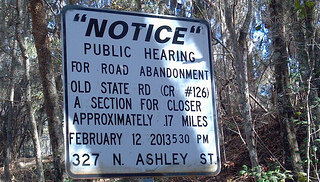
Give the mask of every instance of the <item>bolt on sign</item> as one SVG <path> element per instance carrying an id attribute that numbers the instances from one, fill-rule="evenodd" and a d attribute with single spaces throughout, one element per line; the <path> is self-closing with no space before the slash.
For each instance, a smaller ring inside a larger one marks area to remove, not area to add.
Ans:
<path id="1" fill-rule="evenodd" d="M 66 168 L 69 175 L 74 178 L 171 176 L 188 175 L 217 175 L 220 170 L 220 156 L 219 151 L 217 118 L 211 49 L 210 28 L 207 22 L 199 20 L 139 13 L 87 8 L 76 6 L 68 6 L 63 9 L 62 19 L 63 33 L 64 98 L 66 161 Z"/>

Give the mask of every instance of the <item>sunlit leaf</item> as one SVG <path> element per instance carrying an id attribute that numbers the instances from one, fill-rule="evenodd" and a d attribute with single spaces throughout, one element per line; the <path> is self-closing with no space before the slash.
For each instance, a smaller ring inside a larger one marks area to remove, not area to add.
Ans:
<path id="1" fill-rule="evenodd" d="M 295 0 L 295 6 L 296 10 L 300 10 L 302 7 L 299 0 Z"/>
<path id="2" fill-rule="evenodd" d="M 305 4 L 308 8 L 312 8 L 314 6 L 314 2 L 312 1 L 309 1 L 305 2 Z"/>
<path id="3" fill-rule="evenodd" d="M 247 172 L 245 170 L 241 170 L 239 173 L 241 175 L 243 175 Z"/>
<path id="4" fill-rule="evenodd" d="M 317 146 L 312 146 L 312 151 L 315 152 L 317 151 Z"/>

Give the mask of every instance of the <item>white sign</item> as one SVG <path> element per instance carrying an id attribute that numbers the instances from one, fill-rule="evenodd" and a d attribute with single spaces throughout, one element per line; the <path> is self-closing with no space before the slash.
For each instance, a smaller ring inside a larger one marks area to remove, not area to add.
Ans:
<path id="1" fill-rule="evenodd" d="M 200 20 L 127 12 L 114 11 L 73 6 L 69 6 L 63 9 L 62 20 L 63 29 L 65 121 L 66 165 L 68 174 L 74 178 L 117 177 L 148 176 L 207 175 L 216 175 L 220 170 L 220 158 L 219 151 L 217 118 L 214 93 L 214 86 L 211 51 L 210 30 L 207 22 Z"/>

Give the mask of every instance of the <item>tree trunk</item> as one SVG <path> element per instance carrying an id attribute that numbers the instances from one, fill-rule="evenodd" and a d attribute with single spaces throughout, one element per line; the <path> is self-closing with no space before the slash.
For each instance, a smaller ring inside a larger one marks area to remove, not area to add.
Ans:
<path id="1" fill-rule="evenodd" d="M 15 91 L 16 73 L 17 66 L 16 53 L 16 42 L 14 41 L 13 45 L 12 54 L 12 58 L 10 74 L 10 80 L 8 88 L 8 97 L 7 102 L 8 112 L 6 128 L 6 140 L 5 159 L 5 164 L 4 168 L 5 172 L 5 181 L 7 182 L 11 181 L 11 175 L 10 166 L 12 154 L 11 152 L 12 150 L 12 126 L 14 106 L 14 95 Z"/>
<path id="2" fill-rule="evenodd" d="M 53 156 L 54 169 L 56 180 L 54 181 L 62 181 L 64 169 L 63 161 L 64 159 L 64 154 L 63 147 L 64 145 L 63 138 L 62 121 L 59 117 L 59 112 L 58 93 L 57 93 L 52 55 L 48 34 L 46 16 L 45 2 L 42 0 L 30 0 L 29 3 L 30 3 L 29 8 L 31 13 L 32 21 L 32 30 L 35 42 L 36 49 L 37 49 L 39 69 L 44 94 L 46 111 L 48 119 L 48 126 Z"/>
<path id="3" fill-rule="evenodd" d="M 141 0 L 137 0 L 135 1 L 136 3 L 136 11 L 140 12 L 142 9 L 142 4 Z"/>
<path id="4" fill-rule="evenodd" d="M 227 28 L 230 34 L 230 39 L 232 40 L 233 54 L 235 65 L 236 73 L 236 77 L 238 85 L 240 91 L 239 102 L 241 106 L 240 109 L 241 114 L 244 121 L 244 126 L 246 138 L 246 143 L 249 153 L 249 155 L 252 167 L 256 170 L 258 170 L 258 165 L 259 165 L 255 142 L 254 125 L 251 114 L 250 104 L 248 76 L 247 63 L 248 59 L 247 56 L 246 39 L 249 29 L 253 14 L 252 5 L 252 1 L 250 0 L 248 2 L 248 11 L 244 22 L 241 28 L 239 38 L 236 34 L 234 25 L 232 21 L 231 11 L 227 0 L 225 0 L 225 16 Z"/>
<path id="5" fill-rule="evenodd" d="M 44 182 L 45 180 L 42 161 L 41 153 L 41 149 L 37 128 L 37 124 L 35 120 L 33 106 L 32 108 L 31 90 L 30 69 L 30 65 L 28 55 L 27 55 L 25 46 L 22 39 L 20 35 L 20 33 L 22 30 L 21 21 L 20 17 L 21 19 L 20 5 L 18 0 L 16 3 L 17 18 L 16 27 L 16 39 L 20 48 L 24 64 L 24 70 L 26 86 L 25 91 L 26 99 L 26 103 L 28 119 L 30 123 L 31 127 L 31 135 L 34 146 L 34 150 L 37 169 L 38 181 L 40 182 Z"/>
<path id="6" fill-rule="evenodd" d="M 276 107 L 279 109 L 278 118 L 281 127 L 282 137 L 283 135 L 285 163 L 291 160 L 292 164 L 291 165 L 293 169 L 299 171 L 303 171 L 301 164 L 301 158 L 298 152 L 299 150 L 294 123 L 293 124 L 294 114 L 293 107 L 290 98 L 290 92 L 289 69 L 287 61 L 289 60 L 287 53 L 285 38 L 284 33 L 284 16 L 283 1 L 277 0 L 272 0 L 270 3 L 270 13 L 272 24 L 271 30 L 273 42 L 273 59 L 275 67 L 275 75 L 276 79 L 275 86 L 277 96 L 276 101 L 277 99 Z"/>

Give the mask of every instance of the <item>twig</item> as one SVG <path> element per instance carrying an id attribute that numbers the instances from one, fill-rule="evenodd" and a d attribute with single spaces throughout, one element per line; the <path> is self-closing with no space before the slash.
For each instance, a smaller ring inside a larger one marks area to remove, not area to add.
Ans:
<path id="1" fill-rule="evenodd" d="M 252 94 L 249 94 L 250 98 L 257 103 L 260 108 L 261 106 L 261 110 L 262 108 L 265 112 L 270 114 L 271 118 L 275 121 L 277 121 L 276 117 L 271 113 L 268 111 L 268 109 L 263 106 Z"/>
<path id="2" fill-rule="evenodd" d="M 320 129 L 318 129 L 318 130 L 312 133 L 309 134 L 312 135 L 313 135 L 319 132 L 320 132 Z"/>

